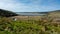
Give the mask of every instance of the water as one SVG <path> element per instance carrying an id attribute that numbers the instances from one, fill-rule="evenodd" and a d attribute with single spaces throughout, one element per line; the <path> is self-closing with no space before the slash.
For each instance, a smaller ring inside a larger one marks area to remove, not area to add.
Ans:
<path id="1" fill-rule="evenodd" d="M 45 14 L 36 13 L 32 13 L 20 12 L 16 12 L 17 14 L 22 15 L 32 16 L 36 16 L 47 15 Z"/>

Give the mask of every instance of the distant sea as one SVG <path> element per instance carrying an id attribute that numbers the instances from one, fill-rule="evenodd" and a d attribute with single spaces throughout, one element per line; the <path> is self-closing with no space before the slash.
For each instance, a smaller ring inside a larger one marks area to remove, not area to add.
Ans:
<path id="1" fill-rule="evenodd" d="M 44 13 L 39 13 L 27 12 L 15 12 L 20 15 L 31 16 L 36 16 L 47 15 Z"/>

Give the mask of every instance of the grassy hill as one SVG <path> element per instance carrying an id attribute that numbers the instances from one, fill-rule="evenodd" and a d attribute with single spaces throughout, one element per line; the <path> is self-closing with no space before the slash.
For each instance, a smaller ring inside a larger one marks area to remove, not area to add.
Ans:
<path id="1" fill-rule="evenodd" d="M 56 12 L 54 11 L 54 12 L 51 12 L 48 14 L 48 16 L 45 17 L 45 19 L 48 18 L 47 20 L 45 20 L 42 18 L 42 20 L 33 20 L 32 18 L 31 20 L 16 20 L 16 21 L 12 20 L 10 18 L 4 17 L 3 18 L 0 18 L 0 34 L 60 34 L 60 24 L 57 24 L 57 23 L 51 23 L 52 20 L 50 20 L 50 15 L 57 16 L 56 14 L 58 14 L 58 15 L 60 14 L 59 12 L 57 13 L 57 11 Z M 37 19 L 38 17 L 35 16 L 34 18 Z M 55 18 L 51 16 L 51 18 Z M 4 12 L 3 14 L 5 14 Z M 21 16 L 20 16 L 21 17 Z M 24 16 L 23 16 L 24 17 Z M 36 18 L 35 17 L 36 17 Z M 49 18 L 48 18 L 49 17 Z"/>
<path id="2" fill-rule="evenodd" d="M 55 10 L 57 11 L 53 11 L 49 12 L 48 17 L 48 19 L 52 20 L 53 23 L 58 23 L 59 25 L 60 21 L 60 10 Z"/>
<path id="3" fill-rule="evenodd" d="M 14 12 L 2 9 L 0 9 L 0 16 L 5 17 L 17 16 L 19 14 L 14 13 Z"/>

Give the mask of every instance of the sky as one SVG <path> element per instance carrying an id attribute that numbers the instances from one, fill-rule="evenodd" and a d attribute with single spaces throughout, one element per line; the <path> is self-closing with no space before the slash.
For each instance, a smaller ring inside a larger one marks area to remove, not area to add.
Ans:
<path id="1" fill-rule="evenodd" d="M 0 0 L 0 9 L 11 10 L 9 11 L 18 12 L 43 12 L 56 10 L 60 10 L 60 0 Z"/>

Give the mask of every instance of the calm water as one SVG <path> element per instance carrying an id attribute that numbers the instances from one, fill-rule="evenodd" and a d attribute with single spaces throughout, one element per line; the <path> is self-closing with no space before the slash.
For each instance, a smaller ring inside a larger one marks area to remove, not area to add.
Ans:
<path id="1" fill-rule="evenodd" d="M 20 12 L 16 12 L 17 14 L 22 15 L 34 16 L 45 15 L 47 14 L 43 14 L 35 13 L 28 13 Z"/>

